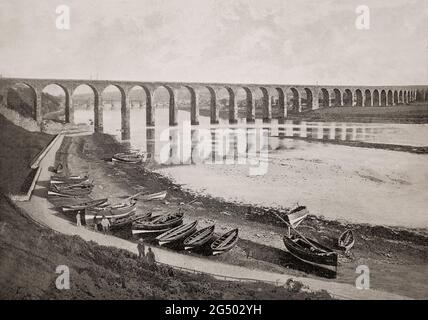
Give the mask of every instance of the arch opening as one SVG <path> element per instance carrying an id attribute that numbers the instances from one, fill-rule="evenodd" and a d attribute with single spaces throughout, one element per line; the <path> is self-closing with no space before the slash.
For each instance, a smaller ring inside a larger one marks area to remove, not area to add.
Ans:
<path id="1" fill-rule="evenodd" d="M 352 107 L 353 105 L 353 95 L 351 90 L 349 89 L 345 89 L 343 97 L 343 105 L 347 107 Z"/>
<path id="2" fill-rule="evenodd" d="M 379 106 L 380 104 L 380 97 L 379 92 L 376 88 L 373 92 L 373 106 Z"/>
<path id="3" fill-rule="evenodd" d="M 286 92 L 287 108 L 287 112 L 293 113 L 297 113 L 301 111 L 301 106 L 300 95 L 297 89 L 293 87 L 289 88 L 287 88 Z"/>
<path id="4" fill-rule="evenodd" d="M 49 84 L 42 89 L 41 100 L 41 104 L 42 120 L 49 120 L 63 123 L 65 122 L 69 122 L 69 119 L 66 119 L 66 106 L 69 102 L 69 98 L 67 90 L 61 86 L 56 84 Z"/>
<path id="5" fill-rule="evenodd" d="M 355 94 L 355 105 L 358 107 L 362 107 L 363 105 L 363 94 L 361 90 L 360 89 L 356 89 Z"/>
<path id="6" fill-rule="evenodd" d="M 366 89 L 365 92 L 365 102 L 364 106 L 367 107 L 371 107 L 372 105 L 372 95 L 370 90 L 368 89 Z"/>
<path id="7" fill-rule="evenodd" d="M 381 92 L 380 105 L 383 107 L 387 105 L 387 94 L 385 90 L 382 90 Z"/>
<path id="8" fill-rule="evenodd" d="M 37 119 L 36 111 L 37 107 L 37 100 L 36 93 L 35 89 L 31 86 L 27 84 L 23 83 L 17 83 L 7 89 L 6 105 L 7 108 L 13 110 L 22 116 L 28 118 Z"/>

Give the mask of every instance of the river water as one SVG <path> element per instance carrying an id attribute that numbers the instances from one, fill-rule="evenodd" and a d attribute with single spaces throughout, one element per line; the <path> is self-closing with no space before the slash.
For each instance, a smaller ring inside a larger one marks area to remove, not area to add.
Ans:
<path id="1" fill-rule="evenodd" d="M 428 228 L 428 217 L 426 211 L 428 204 L 428 156 L 380 149 L 372 149 L 325 143 L 334 140 L 342 140 L 417 146 L 428 146 L 428 126 L 419 124 L 383 124 L 296 122 L 289 121 L 280 126 L 274 119 L 268 126 L 258 119 L 254 125 L 245 126 L 245 120 L 241 120 L 235 125 L 229 125 L 226 119 L 221 120 L 219 125 L 210 126 L 208 117 L 200 117 L 200 126 L 190 126 L 190 113 L 183 111 L 178 112 L 178 126 L 173 128 L 168 127 L 168 109 L 156 109 L 156 127 L 146 128 L 145 109 L 133 108 L 131 112 L 131 144 L 133 148 L 149 152 L 161 166 L 157 170 L 191 191 L 242 203 L 288 207 L 298 203 L 307 205 L 312 214 L 321 215 L 328 219 L 341 219 L 352 222 L 424 228 Z M 104 110 L 104 132 L 120 137 L 120 110 Z M 87 123 L 93 116 L 93 110 L 75 110 L 75 121 Z M 304 141 L 293 137 L 318 139 L 321 143 Z"/>

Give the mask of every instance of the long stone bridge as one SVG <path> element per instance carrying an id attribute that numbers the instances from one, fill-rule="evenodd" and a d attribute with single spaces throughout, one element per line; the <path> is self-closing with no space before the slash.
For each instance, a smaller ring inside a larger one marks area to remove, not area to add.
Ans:
<path id="1" fill-rule="evenodd" d="M 210 120 L 213 125 L 219 122 L 219 106 L 217 100 L 219 90 L 226 89 L 228 94 L 229 122 L 232 124 L 237 122 L 238 110 L 237 91 L 243 89 L 246 96 L 246 120 L 249 124 L 255 121 L 255 97 L 257 91 L 262 93 L 262 106 L 263 122 L 269 122 L 272 118 L 272 97 L 277 97 L 277 116 L 279 123 L 287 118 L 287 107 L 296 112 L 331 107 L 356 107 L 389 106 L 400 104 L 408 104 L 414 101 L 428 101 L 428 86 L 330 86 L 266 84 L 193 83 L 173 82 L 152 82 L 108 80 L 44 79 L 24 78 L 0 78 L 0 104 L 8 105 L 8 90 L 20 83 L 25 85 L 33 91 L 34 99 L 34 118 L 39 124 L 42 120 L 42 92 L 47 85 L 56 84 L 64 90 L 65 98 L 65 121 L 74 123 L 74 113 L 72 99 L 73 93 L 80 85 L 87 85 L 92 89 L 94 97 L 94 131 L 103 132 L 103 121 L 102 92 L 110 85 L 116 86 L 121 94 L 121 109 L 122 139 L 126 140 L 130 138 L 130 91 L 136 87 L 142 88 L 146 96 L 146 126 L 155 126 L 155 110 L 153 102 L 156 89 L 163 87 L 169 92 L 169 122 L 171 126 L 177 125 L 177 91 L 184 87 L 190 93 L 191 125 L 199 125 L 199 91 L 208 89 L 210 96 Z"/>

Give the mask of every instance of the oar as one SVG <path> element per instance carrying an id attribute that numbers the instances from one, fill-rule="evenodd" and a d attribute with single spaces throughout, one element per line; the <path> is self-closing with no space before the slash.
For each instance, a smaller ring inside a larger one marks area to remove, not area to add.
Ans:
<path id="1" fill-rule="evenodd" d="M 280 216 L 277 213 L 273 212 L 272 213 L 276 216 L 290 228 L 295 232 L 307 243 L 311 246 L 315 247 L 320 250 L 327 253 L 328 252 L 321 248 L 320 248 L 317 246 L 316 246 L 307 239 L 299 232 L 295 229 L 286 221 Z"/>

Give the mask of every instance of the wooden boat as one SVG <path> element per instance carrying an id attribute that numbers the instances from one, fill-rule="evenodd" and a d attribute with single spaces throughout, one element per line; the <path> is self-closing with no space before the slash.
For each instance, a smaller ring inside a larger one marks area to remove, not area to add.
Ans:
<path id="1" fill-rule="evenodd" d="M 89 175 L 73 175 L 67 176 L 59 175 L 55 175 L 51 177 L 50 183 L 53 184 L 75 184 L 89 182 Z"/>
<path id="2" fill-rule="evenodd" d="M 110 224 L 110 228 L 113 229 L 118 229 L 123 228 L 130 225 L 135 221 L 141 219 L 146 219 L 150 217 L 152 213 L 150 212 L 135 214 L 135 211 L 133 212 L 127 216 L 123 217 L 124 218 L 111 219 Z"/>
<path id="3" fill-rule="evenodd" d="M 355 237 L 353 231 L 350 229 L 345 230 L 340 236 L 338 240 L 338 244 L 339 248 L 340 248 L 346 252 L 347 252 L 354 246 L 355 242 Z"/>
<path id="4" fill-rule="evenodd" d="M 214 237 L 214 233 L 215 225 L 212 225 L 205 228 L 199 230 L 195 232 L 186 238 L 183 243 L 184 245 L 184 249 L 187 250 L 191 250 L 197 247 L 200 247 L 209 242 Z"/>
<path id="5" fill-rule="evenodd" d="M 112 161 L 115 162 L 125 163 L 132 164 L 137 164 L 142 162 L 145 158 L 145 153 L 129 152 L 127 153 L 118 153 L 114 155 L 113 154 Z"/>
<path id="6" fill-rule="evenodd" d="M 215 255 L 220 254 L 229 250 L 233 248 L 236 244 L 239 238 L 238 235 L 238 229 L 234 229 L 228 232 L 227 232 L 222 235 L 216 240 L 211 244 L 212 254 Z"/>
<path id="7" fill-rule="evenodd" d="M 92 220 L 95 218 L 99 218 L 103 216 L 109 219 L 114 218 L 120 218 L 125 217 L 136 211 L 137 202 L 133 201 L 129 203 L 122 203 L 101 208 L 100 207 L 96 207 L 85 210 L 85 219 L 87 222 Z"/>
<path id="8" fill-rule="evenodd" d="M 103 205 L 109 200 L 106 198 L 101 198 L 103 199 L 98 199 L 82 202 L 76 204 L 70 205 L 66 205 L 61 207 L 63 212 L 78 211 L 84 210 L 85 209 Z"/>
<path id="9" fill-rule="evenodd" d="M 319 268 L 327 270 L 331 272 L 332 270 L 336 275 L 337 269 L 338 257 L 336 253 L 331 249 L 318 243 L 318 242 L 312 239 L 304 238 L 299 235 L 290 235 L 292 236 L 284 235 L 283 240 L 284 244 L 289 253 L 298 259 L 306 263 Z"/>
<path id="10" fill-rule="evenodd" d="M 167 195 L 167 191 L 163 191 L 159 192 L 150 194 L 142 195 L 138 197 L 139 199 L 144 201 L 157 200 L 161 200 L 165 199 L 166 195 Z"/>
<path id="11" fill-rule="evenodd" d="M 93 184 L 89 184 L 86 183 L 82 184 L 72 184 L 74 185 L 62 184 L 58 185 L 56 184 L 52 184 L 49 191 L 48 190 L 48 195 L 52 196 L 69 197 L 79 197 L 85 196 L 91 193 L 93 188 Z"/>
<path id="12" fill-rule="evenodd" d="M 183 217 L 184 215 L 181 211 L 176 213 L 168 214 L 164 215 L 160 215 L 147 219 L 134 221 L 132 224 L 132 234 L 149 233 L 157 233 L 166 231 L 175 227 L 180 226 L 183 222 Z"/>
<path id="13" fill-rule="evenodd" d="M 184 239 L 191 234 L 195 232 L 197 224 L 197 221 L 194 221 L 194 222 L 176 227 L 165 232 L 156 237 L 157 242 L 158 241 L 159 245 L 163 245 L 169 243 L 178 241 Z"/>
<path id="14" fill-rule="evenodd" d="M 309 212 L 306 206 L 298 206 L 290 210 L 287 214 L 286 212 L 286 217 L 288 221 L 289 224 L 294 228 L 296 228 L 304 219 L 308 214 Z"/>

